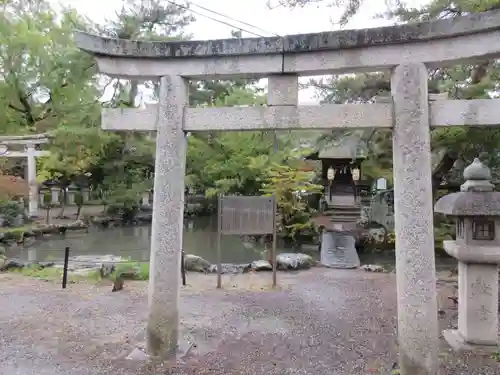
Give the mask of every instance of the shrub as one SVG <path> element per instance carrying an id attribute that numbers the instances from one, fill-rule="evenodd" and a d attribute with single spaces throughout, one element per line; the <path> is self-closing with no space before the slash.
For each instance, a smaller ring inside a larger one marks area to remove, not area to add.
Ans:
<path id="1" fill-rule="evenodd" d="M 3 227 L 11 227 L 17 224 L 16 222 L 19 217 L 24 215 L 24 208 L 18 202 L 14 201 L 0 201 L 0 216 L 3 220 Z"/>
<path id="2" fill-rule="evenodd" d="M 0 174 L 0 199 L 8 201 L 18 197 L 28 198 L 28 194 L 29 190 L 28 185 L 25 180 L 19 177 Z"/>

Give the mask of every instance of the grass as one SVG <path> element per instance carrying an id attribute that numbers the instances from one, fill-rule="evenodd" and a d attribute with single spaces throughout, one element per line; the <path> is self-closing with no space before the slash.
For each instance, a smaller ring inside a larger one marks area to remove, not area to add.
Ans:
<path id="1" fill-rule="evenodd" d="M 118 275 L 122 275 L 127 279 L 140 280 L 145 281 L 149 280 L 149 263 L 143 262 L 126 261 L 115 264 L 115 271 L 108 277 L 113 281 Z M 59 267 L 43 267 L 37 264 L 32 264 L 26 267 L 9 269 L 9 272 L 23 275 L 23 276 L 35 278 L 48 281 L 57 281 L 62 280 L 63 272 L 63 268 Z M 92 281 L 96 282 L 102 280 L 99 270 L 92 270 L 87 273 L 81 274 L 77 274 L 73 272 L 68 272 L 68 282 L 87 281 Z"/>
<path id="2" fill-rule="evenodd" d="M 499 347 L 499 351 L 495 352 L 497 353 L 492 354 L 491 359 L 496 360 L 494 361 L 500 362 L 500 349 Z"/>
<path id="3" fill-rule="evenodd" d="M 126 261 L 124 262 L 120 262 L 116 264 L 115 272 L 112 275 L 112 279 L 116 278 L 116 276 L 124 274 L 127 275 L 134 275 L 133 279 L 146 281 L 149 280 L 149 262 L 142 262 Z"/>
<path id="4" fill-rule="evenodd" d="M 23 240 L 25 233 L 32 232 L 37 229 L 37 225 L 31 225 L 27 226 L 18 227 L 8 228 L 10 227 L 4 228 L 0 228 L 0 233 L 2 233 L 5 240 L 12 240 L 19 241 Z"/>
<path id="5" fill-rule="evenodd" d="M 18 227 L 12 227 L 0 228 L 0 233 L 3 233 L 3 240 L 9 240 L 22 241 L 26 233 L 30 233 L 30 236 L 34 234 L 36 236 L 41 233 L 40 230 L 40 226 L 36 224 L 31 224 L 33 225 L 29 225 Z"/>
<path id="6" fill-rule="evenodd" d="M 38 279 L 46 281 L 62 281 L 63 273 L 63 269 L 58 267 L 46 267 L 44 268 L 36 264 L 34 264 L 29 266 L 21 268 L 9 269 L 8 272 L 13 273 L 20 274 L 24 276 Z M 99 281 L 100 276 L 98 271 L 92 271 L 87 274 L 80 274 L 68 273 L 68 282 L 91 281 Z"/>
<path id="7" fill-rule="evenodd" d="M 8 227 L 4 228 L 0 228 L 0 233 L 14 233 L 12 234 L 18 233 L 22 233 L 31 231 L 37 227 L 33 225 L 29 225 L 27 226 L 16 227 L 10 228 Z"/>

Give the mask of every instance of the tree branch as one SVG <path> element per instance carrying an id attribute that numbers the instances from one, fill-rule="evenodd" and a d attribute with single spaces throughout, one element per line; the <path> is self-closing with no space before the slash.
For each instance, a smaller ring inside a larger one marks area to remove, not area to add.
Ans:
<path id="1" fill-rule="evenodd" d="M 24 113 L 24 110 L 15 106 L 14 105 L 9 103 L 8 106 L 10 108 L 18 112 L 23 113 Z"/>
<path id="2" fill-rule="evenodd" d="M 28 125 L 32 127 L 35 123 L 35 119 L 33 115 L 31 106 L 28 99 L 22 91 L 18 88 L 17 87 L 18 98 L 23 108 L 23 113 Z"/>

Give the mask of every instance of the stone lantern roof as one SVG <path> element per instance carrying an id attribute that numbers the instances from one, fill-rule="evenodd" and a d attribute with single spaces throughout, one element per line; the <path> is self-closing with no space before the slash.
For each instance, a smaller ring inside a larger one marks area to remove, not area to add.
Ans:
<path id="1" fill-rule="evenodd" d="M 463 175 L 466 181 L 461 187 L 461 191 L 444 196 L 435 203 L 435 212 L 451 216 L 500 216 L 500 192 L 494 191 L 494 186 L 491 182 L 491 170 L 476 158 L 471 165 L 465 168 Z"/>

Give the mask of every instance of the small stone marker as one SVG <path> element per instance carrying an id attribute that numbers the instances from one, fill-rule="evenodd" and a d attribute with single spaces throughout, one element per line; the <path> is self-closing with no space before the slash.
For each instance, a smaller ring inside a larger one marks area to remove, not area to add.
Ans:
<path id="1" fill-rule="evenodd" d="M 379 190 L 387 190 L 387 180 L 384 178 L 378 178 L 376 182 L 376 189 Z"/>
<path id="2" fill-rule="evenodd" d="M 332 231 L 324 231 L 322 235 L 321 250 L 321 264 L 327 267 L 336 268 L 358 268 L 360 265 L 360 260 L 355 247 L 355 241 L 354 237 L 348 234 L 340 233 Z"/>

